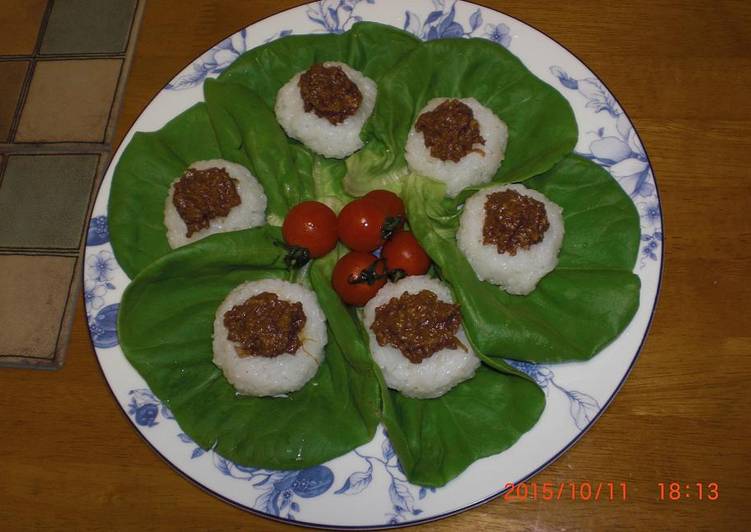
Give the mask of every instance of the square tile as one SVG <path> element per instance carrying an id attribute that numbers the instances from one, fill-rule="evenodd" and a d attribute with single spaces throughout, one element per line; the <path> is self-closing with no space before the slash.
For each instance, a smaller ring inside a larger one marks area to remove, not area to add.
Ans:
<path id="1" fill-rule="evenodd" d="M 91 60 L 39 61 L 36 65 L 34 74 L 15 138 L 16 142 L 102 142 L 107 124 L 120 72 L 122 61 L 115 59 L 97 59 Z"/>
<path id="2" fill-rule="evenodd" d="M 54 2 L 45 32 L 40 52 L 46 54 L 89 53 L 124 53 L 136 5 L 136 0 L 66 0 Z"/>
<path id="3" fill-rule="evenodd" d="M 34 52 L 42 20 L 47 4 L 47 0 L 9 0 L 1 3 L 0 10 L 0 55 L 29 55 Z"/>
<path id="4" fill-rule="evenodd" d="M 67 257 L 35 256 L 0 256 L 0 339 L 0 363 L 2 358 L 15 356 L 52 359 L 55 354 L 67 299 L 77 258 Z"/>
<path id="5" fill-rule="evenodd" d="M 52 248 L 75 249 L 79 247 L 89 199 L 96 173 L 99 155 L 13 155 L 8 157 L 4 176 L 0 188 L 0 247 L 19 248 Z"/>
<path id="6" fill-rule="evenodd" d="M 19 96 L 21 91 L 28 67 L 28 62 L 24 61 L 6 61 L 0 63 L 0 142 L 7 142 L 11 126 L 18 103 Z"/>

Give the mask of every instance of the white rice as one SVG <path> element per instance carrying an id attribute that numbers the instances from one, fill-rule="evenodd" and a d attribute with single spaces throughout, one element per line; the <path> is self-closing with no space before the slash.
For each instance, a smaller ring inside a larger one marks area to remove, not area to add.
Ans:
<path id="1" fill-rule="evenodd" d="M 272 279 L 243 283 L 233 289 L 218 308 L 215 315 L 213 339 L 213 361 L 223 372 L 228 381 L 233 385 L 239 394 L 258 396 L 272 396 L 300 390 L 316 373 L 325 356 L 324 349 L 327 342 L 326 319 L 314 293 L 303 286 L 285 281 Z M 235 306 L 241 304 L 251 297 L 263 292 L 275 293 L 279 299 L 291 302 L 301 302 L 306 316 L 306 323 L 300 333 L 302 345 L 294 354 L 284 353 L 275 357 L 248 356 L 239 357 L 234 343 L 228 339 L 228 332 L 224 324 L 224 314 Z"/>
<path id="2" fill-rule="evenodd" d="M 180 178 L 175 179 L 171 184 L 167 198 L 165 202 L 164 221 L 167 231 L 167 239 L 171 248 L 177 248 L 204 238 L 213 234 L 241 230 L 263 225 L 265 221 L 265 213 L 267 201 L 263 188 L 254 176 L 244 166 L 220 159 L 195 162 L 188 167 L 198 170 L 205 170 L 211 168 L 224 168 L 232 179 L 236 179 L 236 187 L 241 200 L 241 204 L 232 208 L 226 217 L 218 217 L 211 220 L 209 227 L 200 230 L 187 237 L 187 227 L 177 210 L 173 202 L 174 186 Z"/>
<path id="3" fill-rule="evenodd" d="M 395 283 L 388 283 L 364 306 L 364 322 L 368 332 L 370 349 L 374 359 L 381 369 L 387 386 L 400 392 L 409 397 L 420 398 L 433 398 L 441 396 L 458 384 L 473 377 L 480 361 L 471 349 L 463 327 L 459 329 L 456 336 L 468 350 L 458 349 L 442 349 L 417 364 L 413 363 L 397 348 L 390 345 L 380 346 L 371 327 L 375 319 L 376 308 L 386 304 L 393 298 L 397 298 L 405 293 L 416 294 L 423 290 L 433 291 L 441 301 L 454 303 L 449 289 L 439 281 L 426 276 L 408 276 Z"/>
<path id="4" fill-rule="evenodd" d="M 373 111 L 377 94 L 377 86 L 374 81 L 343 63 L 337 62 L 324 62 L 325 67 L 339 66 L 360 91 L 363 97 L 359 109 L 341 123 L 334 125 L 325 118 L 319 117 L 313 112 L 306 112 L 298 83 L 303 72 L 296 74 L 278 91 L 275 106 L 275 112 L 278 120 L 288 136 L 298 140 L 317 153 L 330 158 L 345 158 L 361 148 L 363 143 L 359 136 L 362 127 Z"/>
<path id="5" fill-rule="evenodd" d="M 504 157 L 508 138 L 508 130 L 506 124 L 489 109 L 473 98 L 464 98 L 459 100 L 471 108 L 475 118 L 478 122 L 481 136 L 486 140 L 484 145 L 478 143 L 474 147 L 485 153 L 470 152 L 457 162 L 449 160 L 444 161 L 431 155 L 430 150 L 426 145 L 423 133 L 416 131 L 414 123 L 410 130 L 405 148 L 405 157 L 410 168 L 415 173 L 441 181 L 446 183 L 446 194 L 451 197 L 457 196 L 461 190 L 468 187 L 489 182 L 498 170 Z M 426 112 L 431 111 L 450 98 L 436 98 L 429 101 L 427 105 L 419 112 L 418 117 Z"/>
<path id="6" fill-rule="evenodd" d="M 458 246 L 468 260 L 479 279 L 499 285 L 509 294 L 524 295 L 534 290 L 539 280 L 555 268 L 558 262 L 558 256 L 565 233 L 561 208 L 540 193 L 517 184 L 495 186 L 482 189 L 466 200 L 461 217 L 457 238 Z M 494 244 L 483 245 L 483 228 L 485 220 L 485 212 L 484 207 L 489 194 L 508 189 L 543 202 L 549 223 L 549 227 L 543 236 L 543 240 L 527 249 L 519 249 L 514 256 L 506 253 L 499 254 Z"/>

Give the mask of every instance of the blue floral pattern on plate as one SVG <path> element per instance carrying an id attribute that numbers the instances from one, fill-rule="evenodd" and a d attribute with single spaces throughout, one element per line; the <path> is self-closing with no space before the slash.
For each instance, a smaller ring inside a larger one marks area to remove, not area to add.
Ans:
<path id="1" fill-rule="evenodd" d="M 209 463 L 222 479 L 246 483 L 247 490 L 233 490 L 244 493 L 242 504 L 272 516 L 295 521 L 310 501 L 327 499 L 328 503 L 343 507 L 362 497 L 386 502 L 388 508 L 374 526 L 398 525 L 438 515 L 430 507 L 431 495 L 439 490 L 411 485 L 406 478 L 384 429 L 380 430 L 374 441 L 346 455 L 345 465 L 331 463 L 297 471 L 276 471 L 235 465 L 209 449 L 203 449 L 180 429 L 170 409 L 142 385 L 113 389 L 133 422 L 146 435 L 164 433 L 186 447 L 184 459 L 191 463 Z M 573 76 L 570 63 L 566 69 L 555 64 L 546 68 L 571 100 L 578 98 L 584 111 L 598 117 L 598 126 L 584 133 L 580 154 L 599 164 L 609 171 L 632 197 L 641 217 L 642 226 L 640 270 L 652 272 L 661 259 L 662 221 L 654 178 L 644 149 L 624 112 L 602 83 L 593 76 Z M 97 350 L 117 347 L 117 316 L 121 295 L 128 281 L 114 259 L 109 241 L 105 201 L 100 201 L 88 229 L 86 257 L 84 268 L 84 301 L 92 340 Z M 399 26 L 425 40 L 449 37 L 482 37 L 509 48 L 519 27 L 511 19 L 498 17 L 492 10 L 452 0 L 432 0 L 411 2 L 410 9 L 399 10 Z M 261 42 L 267 42 L 294 33 L 290 26 L 278 24 L 270 34 L 255 36 L 245 29 L 224 40 L 200 56 L 166 86 L 167 93 L 200 87 L 206 78 L 216 76 L 243 53 Z M 511 365 L 530 376 L 545 392 L 549 403 L 567 405 L 568 424 L 577 435 L 591 423 L 602 409 L 601 403 L 591 394 L 563 385 L 567 368 L 508 360 Z M 309 27 L 294 23 L 295 31 L 341 33 L 360 20 L 368 18 L 366 12 L 378 3 L 386 4 L 385 0 L 321 0 L 297 10 Z M 108 355 L 123 356 L 117 349 L 99 352 L 100 363 Z M 175 448 L 171 447 L 165 455 L 176 465 Z M 113 378 L 105 371 L 110 384 Z"/>
<path id="2" fill-rule="evenodd" d="M 322 30 L 328 33 L 342 33 L 348 30 L 353 24 L 362 20 L 361 16 L 355 14 L 357 6 L 362 2 L 369 4 L 374 4 L 376 0 L 322 0 L 310 5 L 306 11 L 306 15 L 310 21 L 320 26 Z"/>
<path id="3" fill-rule="evenodd" d="M 429 40 L 445 38 L 457 38 L 481 36 L 500 44 L 505 47 L 509 47 L 511 41 L 510 28 L 504 23 L 484 25 L 484 33 L 479 33 L 483 23 L 482 9 L 478 8 L 469 16 L 466 28 L 456 19 L 456 1 L 447 3 L 443 0 L 433 0 L 434 9 L 428 13 L 423 23 L 420 16 L 411 11 L 406 11 L 403 25 L 403 29 L 425 40 Z"/>
<path id="4" fill-rule="evenodd" d="M 293 500 L 295 495 L 305 498 L 312 498 L 325 493 L 334 482 L 334 473 L 324 465 L 297 471 L 277 471 L 236 465 L 212 451 L 198 447 L 186 433 L 178 432 L 177 437 L 181 442 L 194 445 L 190 459 L 196 459 L 206 454 L 211 454 L 214 465 L 223 475 L 242 480 L 253 481 L 252 487 L 265 486 L 252 507 L 278 517 L 286 510 L 286 518 L 294 520 L 294 513 L 300 510 L 299 504 Z M 414 491 L 417 490 L 417 500 L 422 500 L 430 493 L 436 493 L 436 488 L 413 486 L 408 482 L 386 432 L 384 428 L 380 456 L 353 450 L 354 454 L 363 460 L 366 469 L 352 471 L 334 494 L 355 496 L 367 489 L 371 484 L 375 467 L 379 467 L 389 478 L 388 492 L 392 505 L 392 511 L 386 514 L 387 523 L 397 525 L 419 515 L 424 511 L 417 507 Z M 528 375 L 548 394 L 552 390 L 556 390 L 564 395 L 569 402 L 569 411 L 572 421 L 578 429 L 583 430 L 595 417 L 601 408 L 598 401 L 586 393 L 567 389 L 556 382 L 553 370 L 548 366 L 526 362 L 507 360 L 509 364 Z M 128 405 L 128 413 L 133 417 L 136 424 L 145 428 L 157 426 L 160 415 L 165 419 L 174 420 L 172 413 L 149 389 L 130 390 L 131 399 Z"/>
<path id="5" fill-rule="evenodd" d="M 425 40 L 453 37 L 483 37 L 507 47 L 511 44 L 510 28 L 505 23 L 483 25 L 482 11 L 478 8 L 469 18 L 466 27 L 456 20 L 456 1 L 433 0 L 435 9 L 427 14 L 424 22 L 412 11 L 405 11 L 403 29 Z M 180 73 L 164 88 L 168 90 L 184 90 L 200 86 L 206 78 L 217 76 L 244 52 L 248 50 L 246 29 L 226 39 L 203 54 Z M 359 4 L 375 4 L 375 0 L 321 0 L 309 6 L 306 11 L 307 18 L 319 27 L 319 31 L 330 33 L 344 33 L 356 22 L 364 19 L 356 13 Z M 265 43 L 294 33 L 292 29 L 285 29 L 266 38 Z"/>
<path id="6" fill-rule="evenodd" d="M 196 445 L 187 434 L 179 432 L 176 437 L 183 443 L 194 446 L 190 458 L 194 460 L 206 456 L 210 458 L 214 467 L 225 476 L 248 482 L 259 492 L 253 504 L 254 508 L 271 515 L 294 520 L 294 513 L 301 511 L 300 500 L 314 498 L 327 492 L 334 482 L 334 474 L 328 466 L 320 465 L 296 471 L 277 471 L 260 468 L 239 466 L 210 450 L 206 450 Z M 127 411 L 137 425 L 144 428 L 155 427 L 163 421 L 175 421 L 172 412 L 147 388 L 130 390 Z"/>
<path id="7" fill-rule="evenodd" d="M 246 44 L 246 29 L 241 31 L 227 38 L 203 54 L 183 71 L 164 88 L 168 90 L 182 90 L 198 86 L 208 77 L 218 75 L 243 53 L 247 51 Z"/>
<path id="8" fill-rule="evenodd" d="M 608 90 L 597 78 L 591 77 L 575 79 L 559 66 L 551 66 L 550 71 L 566 89 L 576 91 L 586 99 L 586 108 L 605 115 L 615 126 L 615 134 L 606 135 L 604 126 L 589 134 L 593 139 L 589 142 L 588 151 L 578 153 L 599 164 L 609 171 L 634 200 L 646 229 L 642 230 L 642 243 L 640 264 L 643 268 L 647 259 L 656 261 L 658 257 L 658 250 L 662 242 L 661 214 L 653 175 L 646 153 L 640 140 L 630 121 Z"/>
<path id="9" fill-rule="evenodd" d="M 598 401 L 591 396 L 582 392 L 567 389 L 556 382 L 554 372 L 549 366 L 526 362 L 511 360 L 506 360 L 511 366 L 525 373 L 537 383 L 545 392 L 547 396 L 551 390 L 556 390 L 564 395 L 569 402 L 569 413 L 573 422 L 579 430 L 585 429 L 590 422 L 594 420 L 601 407 Z"/>
<path id="10" fill-rule="evenodd" d="M 105 244 L 110 241 L 106 216 L 100 215 L 92 218 L 90 222 L 87 234 L 87 246 L 99 246 Z"/>
<path id="11" fill-rule="evenodd" d="M 423 511 L 415 506 L 415 498 L 411 490 L 411 485 L 407 480 L 401 465 L 389 440 L 387 431 L 383 429 L 384 438 L 381 447 L 381 457 L 374 454 L 367 454 L 358 450 L 353 451 L 358 457 L 362 458 L 367 466 L 366 471 L 356 471 L 349 475 L 343 484 L 335 493 L 339 495 L 357 495 L 369 487 L 373 478 L 374 466 L 380 467 L 389 477 L 389 486 L 388 491 L 390 500 L 392 504 L 392 511 L 386 514 L 389 524 L 397 524 L 403 522 L 412 516 L 419 516 Z M 418 499 L 422 500 L 429 491 L 435 492 L 435 488 L 429 488 L 419 487 Z"/>
<path id="12" fill-rule="evenodd" d="M 116 290 L 116 285 L 112 282 L 119 267 L 111 249 L 100 249 L 95 252 L 90 248 L 99 248 L 109 244 L 109 234 L 106 216 L 101 215 L 92 218 L 89 225 L 87 236 L 87 257 L 85 263 L 83 294 L 88 325 L 92 341 L 97 348 L 112 348 L 119 344 L 117 336 L 117 315 L 120 303 L 105 305 L 108 292 Z"/>

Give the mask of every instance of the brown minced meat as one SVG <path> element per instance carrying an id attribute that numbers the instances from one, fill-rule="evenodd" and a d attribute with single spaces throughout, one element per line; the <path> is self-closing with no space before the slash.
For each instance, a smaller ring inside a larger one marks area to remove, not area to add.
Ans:
<path id="1" fill-rule="evenodd" d="M 225 313 L 223 321 L 228 331 L 228 339 L 236 344 L 239 357 L 258 356 L 271 358 L 286 353 L 294 354 L 302 344 L 299 335 L 307 320 L 301 302 L 292 303 L 279 299 L 275 293 L 263 292 L 247 299 L 244 303 L 235 306 Z"/>
<path id="2" fill-rule="evenodd" d="M 336 125 L 342 122 L 347 118 L 355 114 L 361 105 L 363 97 L 358 87 L 339 66 L 326 67 L 322 64 L 316 64 L 300 76 L 299 82 L 300 92 L 304 105 L 305 112 L 314 112 L 318 117 L 327 119 L 331 124 Z"/>
<path id="3" fill-rule="evenodd" d="M 392 298 L 388 303 L 376 308 L 374 321 L 371 327 L 380 346 L 391 345 L 399 349 L 410 362 L 417 364 L 444 348 L 455 349 L 459 348 L 466 349 L 456 336 L 461 323 L 461 316 L 458 305 L 439 301 L 435 293 L 428 290 L 423 290 L 416 294 L 404 293 L 398 298 Z"/>
<path id="4" fill-rule="evenodd" d="M 485 140 L 480 134 L 479 124 L 475 118 L 472 109 L 464 103 L 456 99 L 452 99 L 443 102 L 433 110 L 423 113 L 418 119 L 415 125 L 416 131 L 423 133 L 425 146 L 429 149 L 432 156 L 441 160 L 457 162 L 469 153 L 474 151 L 484 154 L 482 150 L 473 147 L 477 144 L 485 145 Z"/>
<path id="5" fill-rule="evenodd" d="M 485 219 L 483 227 L 483 243 L 487 245 L 495 245 L 499 253 L 507 253 L 512 256 L 516 255 L 519 249 L 528 249 L 533 245 L 542 241 L 545 233 L 549 227 L 549 223 L 544 204 L 537 200 L 521 194 L 513 190 L 504 190 L 489 194 L 484 207 L 485 211 Z"/>
<path id="6" fill-rule="evenodd" d="M 235 180 L 230 177 L 226 170 L 222 168 L 211 168 L 204 170 L 198 170 L 189 168 L 181 178 L 174 185 L 173 203 L 187 227 L 187 237 L 203 229 L 208 228 L 212 219 L 227 216 L 233 207 L 240 205 L 241 199 L 238 193 Z"/>

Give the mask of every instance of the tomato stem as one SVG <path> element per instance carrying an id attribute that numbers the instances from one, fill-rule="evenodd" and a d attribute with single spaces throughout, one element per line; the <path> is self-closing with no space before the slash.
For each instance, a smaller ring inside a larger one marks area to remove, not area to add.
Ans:
<path id="1" fill-rule="evenodd" d="M 355 276 L 350 276 L 348 280 L 350 284 L 364 284 L 372 285 L 379 280 L 386 278 L 388 278 L 388 273 L 384 271 L 382 274 L 376 271 L 379 263 L 385 263 L 385 259 L 379 258 L 374 261 L 371 265 L 361 271 L 359 275 Z"/>
<path id="2" fill-rule="evenodd" d="M 372 285 L 379 280 L 386 279 L 392 282 L 396 282 L 408 275 L 405 270 L 400 268 L 389 270 L 385 258 L 378 258 L 369 266 L 361 271 L 359 275 L 355 276 L 351 276 L 347 281 L 351 284 L 364 284 Z M 378 273 L 377 269 L 379 263 L 384 263 L 384 273 Z"/>
<path id="3" fill-rule="evenodd" d="M 391 238 L 395 231 L 399 229 L 403 224 L 405 220 L 403 216 L 399 215 L 395 216 L 391 216 L 387 217 L 382 227 L 381 231 L 381 235 L 384 240 L 388 240 Z"/>
<path id="4" fill-rule="evenodd" d="M 274 244 L 287 250 L 287 254 L 285 255 L 284 262 L 289 269 L 297 269 L 306 265 L 311 259 L 310 251 L 306 248 L 299 246 L 292 246 L 277 240 Z"/>
<path id="5" fill-rule="evenodd" d="M 391 270 L 387 270 L 387 274 L 388 278 L 391 282 L 396 282 L 403 278 L 407 276 L 405 270 L 400 268 Z"/>

